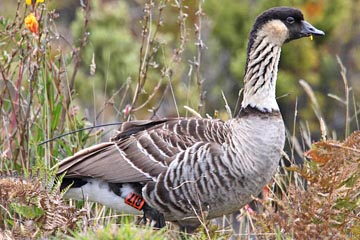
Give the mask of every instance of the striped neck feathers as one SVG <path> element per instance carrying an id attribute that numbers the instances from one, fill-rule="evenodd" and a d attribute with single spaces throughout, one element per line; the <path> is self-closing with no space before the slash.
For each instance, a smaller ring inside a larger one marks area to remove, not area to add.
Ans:
<path id="1" fill-rule="evenodd" d="M 275 93 L 278 68 L 282 44 L 284 43 L 288 35 L 288 32 L 285 25 L 281 22 L 275 20 L 263 25 L 260 30 L 251 33 L 250 37 L 244 82 L 244 88 L 242 106 L 243 109 L 249 107 L 258 109 L 259 111 L 266 112 L 279 111 Z"/>

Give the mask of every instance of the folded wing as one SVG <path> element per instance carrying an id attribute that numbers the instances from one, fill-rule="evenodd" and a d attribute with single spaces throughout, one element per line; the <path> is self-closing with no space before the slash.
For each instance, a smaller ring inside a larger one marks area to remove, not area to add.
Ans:
<path id="1" fill-rule="evenodd" d="M 191 147 L 198 142 L 209 142 L 222 143 L 225 138 L 223 131 L 224 124 L 221 120 L 199 119 L 169 119 L 150 121 L 133 121 L 128 123 L 124 123 L 117 135 L 112 138 L 109 142 L 101 143 L 85 149 L 66 159 L 59 163 L 58 174 L 62 174 L 66 172 L 65 177 L 73 178 L 88 177 L 98 178 L 108 182 L 118 183 L 135 182 L 144 182 L 156 180 L 159 174 L 167 170 L 168 166 L 176 157 L 180 153 Z"/>

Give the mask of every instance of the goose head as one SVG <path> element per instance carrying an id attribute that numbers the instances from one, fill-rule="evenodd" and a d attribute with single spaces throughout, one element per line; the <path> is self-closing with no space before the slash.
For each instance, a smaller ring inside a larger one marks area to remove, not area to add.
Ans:
<path id="1" fill-rule="evenodd" d="M 266 112 L 279 111 L 275 93 L 279 59 L 282 45 L 293 40 L 305 37 L 319 36 L 324 35 L 323 31 L 317 29 L 305 20 L 301 11 L 295 8 L 285 7 L 276 7 L 268 10 L 259 15 L 256 20 L 250 33 L 247 55 L 247 59 L 244 80 L 244 92 L 242 104 L 242 109 L 246 109 L 247 107 L 254 108 L 262 112 Z"/>
<path id="2" fill-rule="evenodd" d="M 305 22 L 304 17 L 301 11 L 295 8 L 285 7 L 274 7 L 264 12 L 258 16 L 250 34 L 250 40 L 256 40 L 256 38 L 260 38 L 266 36 L 269 42 L 280 45 L 293 40 L 305 37 L 314 36 L 321 36 L 326 34 L 324 32 L 316 28 L 306 21 Z"/>

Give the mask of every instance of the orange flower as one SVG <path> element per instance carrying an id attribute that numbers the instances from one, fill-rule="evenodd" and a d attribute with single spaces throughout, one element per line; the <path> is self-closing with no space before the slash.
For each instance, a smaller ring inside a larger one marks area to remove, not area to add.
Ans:
<path id="1" fill-rule="evenodd" d="M 43 0 L 27 0 L 25 1 L 27 5 L 31 5 L 41 3 L 45 1 Z"/>
<path id="2" fill-rule="evenodd" d="M 32 13 L 30 13 L 25 19 L 25 24 L 28 29 L 32 32 L 36 34 L 38 34 L 38 27 L 39 25 L 37 20 L 34 14 Z"/>

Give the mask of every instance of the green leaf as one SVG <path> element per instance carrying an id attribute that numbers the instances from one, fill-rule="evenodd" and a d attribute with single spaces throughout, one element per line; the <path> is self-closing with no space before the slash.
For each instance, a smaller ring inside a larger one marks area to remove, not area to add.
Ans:
<path id="1" fill-rule="evenodd" d="M 62 105 L 61 104 L 57 104 L 54 110 L 53 115 L 52 124 L 51 129 L 54 130 L 57 128 L 61 113 L 62 107 Z"/>
<path id="2" fill-rule="evenodd" d="M 32 219 L 40 217 L 45 213 L 44 210 L 35 206 L 30 206 L 17 204 L 15 203 L 11 203 L 10 205 L 13 210 L 19 215 L 28 219 Z"/>
<path id="3" fill-rule="evenodd" d="M 339 188 L 345 185 L 346 187 L 350 188 L 354 186 L 355 186 L 355 185 L 358 181 L 360 177 L 360 173 L 357 173 L 353 174 L 345 180 L 340 184 Z"/>
<path id="4" fill-rule="evenodd" d="M 352 201 L 347 197 L 343 198 L 341 198 L 336 200 L 335 208 L 338 209 L 342 209 L 353 210 L 357 207 L 357 203 L 353 201 Z"/>
<path id="5" fill-rule="evenodd" d="M 353 226 L 352 228 L 351 226 L 350 232 L 355 236 L 360 236 L 360 226 Z"/>

